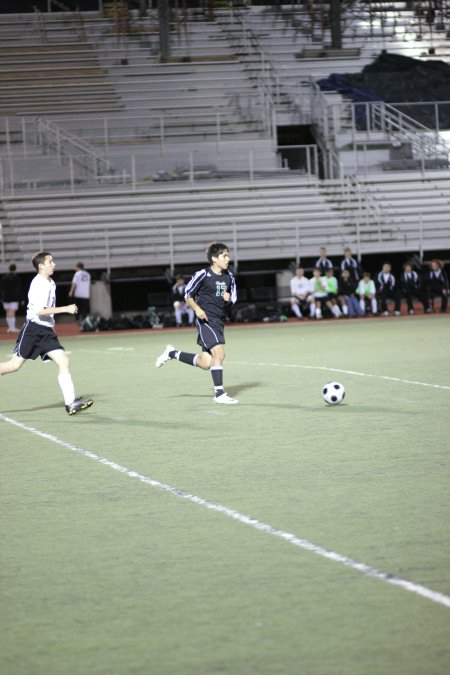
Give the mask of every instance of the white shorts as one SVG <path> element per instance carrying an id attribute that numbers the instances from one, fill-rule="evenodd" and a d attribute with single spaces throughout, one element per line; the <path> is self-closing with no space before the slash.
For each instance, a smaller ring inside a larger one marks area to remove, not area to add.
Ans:
<path id="1" fill-rule="evenodd" d="M 19 303 L 17 302 L 3 302 L 3 306 L 5 310 L 5 311 L 10 310 L 12 310 L 17 311 L 19 307 Z"/>

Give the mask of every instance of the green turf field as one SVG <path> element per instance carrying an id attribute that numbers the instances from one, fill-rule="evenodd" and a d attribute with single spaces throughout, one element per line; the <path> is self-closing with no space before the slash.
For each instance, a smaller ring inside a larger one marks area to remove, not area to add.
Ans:
<path id="1" fill-rule="evenodd" d="M 450 671 L 450 607 L 414 593 L 419 585 L 450 597 L 450 401 L 449 318 L 429 316 L 361 321 L 249 326 L 227 330 L 226 391 L 240 399 L 238 407 L 213 404 L 210 374 L 174 361 L 157 370 L 153 361 L 168 341 L 188 351 L 195 351 L 195 331 L 102 334 L 64 340 L 79 394 L 93 395 L 95 406 L 70 419 L 62 408 L 54 365 L 28 364 L 17 374 L 0 378 L 1 509 L 1 564 L 0 672 L 4 675 L 214 675 L 329 675 L 447 675 Z M 324 548 L 411 582 L 413 591 L 375 579 L 210 508 L 141 481 L 134 472 L 228 508 Z M 345 384 L 347 394 L 343 405 L 328 408 L 321 399 L 322 384 L 335 379 Z M 0 342 L 1 360 L 6 358 L 9 344 Z"/>

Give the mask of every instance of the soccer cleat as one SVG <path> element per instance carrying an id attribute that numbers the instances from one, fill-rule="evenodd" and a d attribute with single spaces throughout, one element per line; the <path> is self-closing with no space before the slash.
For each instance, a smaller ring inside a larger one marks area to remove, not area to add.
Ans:
<path id="1" fill-rule="evenodd" d="M 238 403 L 239 401 L 236 399 L 231 398 L 228 394 L 224 392 L 224 393 L 219 396 L 215 397 L 213 399 L 216 403 L 223 404 L 233 405 Z"/>
<path id="2" fill-rule="evenodd" d="M 172 351 L 176 351 L 175 347 L 173 345 L 169 344 L 165 346 L 163 353 L 158 356 L 154 365 L 158 368 L 162 367 L 167 361 L 171 360 L 169 353 Z"/>
<path id="3" fill-rule="evenodd" d="M 81 411 L 85 410 L 93 405 L 93 399 L 87 399 L 77 398 L 69 405 L 65 406 L 67 413 L 72 416 L 76 414 Z"/>

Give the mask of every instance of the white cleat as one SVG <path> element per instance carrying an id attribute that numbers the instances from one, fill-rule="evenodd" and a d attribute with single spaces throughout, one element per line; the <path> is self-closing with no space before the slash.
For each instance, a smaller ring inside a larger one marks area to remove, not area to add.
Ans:
<path id="1" fill-rule="evenodd" d="M 239 401 L 236 399 L 231 398 L 228 394 L 224 392 L 224 393 L 217 397 L 213 397 L 215 398 L 213 399 L 216 403 L 223 404 L 233 405 L 238 403 Z"/>
<path id="2" fill-rule="evenodd" d="M 167 344 L 162 354 L 159 355 L 156 360 L 155 365 L 158 368 L 162 367 L 167 361 L 171 360 L 168 354 L 172 351 L 176 351 L 176 349 L 173 345 L 169 344 Z"/>

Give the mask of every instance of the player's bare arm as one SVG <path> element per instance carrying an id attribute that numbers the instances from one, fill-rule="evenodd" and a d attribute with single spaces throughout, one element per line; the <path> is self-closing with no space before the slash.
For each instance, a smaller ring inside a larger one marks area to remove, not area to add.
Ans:
<path id="1" fill-rule="evenodd" d="M 199 320 L 204 321 L 208 321 L 207 316 L 204 310 L 197 304 L 193 298 L 189 297 L 187 299 L 187 304 L 193 309 L 195 314 Z"/>
<path id="2" fill-rule="evenodd" d="M 45 316 L 49 315 L 54 314 L 68 313 L 73 315 L 77 313 L 78 309 L 76 304 L 66 305 L 68 306 L 54 307 L 49 307 L 43 308 L 36 313 L 40 316 Z"/>

